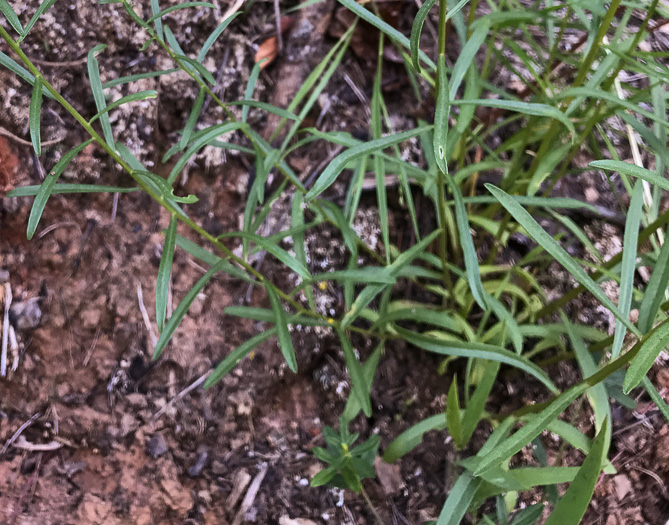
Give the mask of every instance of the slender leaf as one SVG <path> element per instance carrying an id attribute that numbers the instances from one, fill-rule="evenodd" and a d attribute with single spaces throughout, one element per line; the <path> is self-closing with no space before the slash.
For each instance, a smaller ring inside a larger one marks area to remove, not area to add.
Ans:
<path id="1" fill-rule="evenodd" d="M 34 85 L 30 103 L 29 114 L 29 126 L 30 136 L 34 151 L 37 157 L 41 156 L 41 110 L 42 100 L 43 80 L 43 76 L 37 76 Z"/>
<path id="2" fill-rule="evenodd" d="M 608 451 L 608 445 L 610 438 L 611 426 L 604 422 L 594 441 L 590 452 L 581 466 L 577 475 L 546 521 L 544 525 L 578 525 L 586 511 L 591 500 Z"/>
<path id="3" fill-rule="evenodd" d="M 634 187 L 628 212 L 626 217 L 623 246 L 623 255 L 621 267 L 621 278 L 619 294 L 618 307 L 622 314 L 629 317 L 636 269 L 637 247 L 643 202 L 643 190 L 642 181 L 637 181 Z M 614 339 L 611 351 L 611 358 L 616 359 L 620 354 L 624 342 L 626 327 L 617 320 L 615 328 Z"/>
<path id="4" fill-rule="evenodd" d="M 87 59 L 87 65 L 90 83 L 96 106 L 98 112 L 102 112 L 100 119 L 104 137 L 109 147 L 115 150 L 115 143 L 108 113 L 104 112 L 106 106 L 106 102 L 102 86 L 100 75 L 98 62 L 95 56 L 97 53 L 103 51 L 107 47 L 106 43 L 96 46 L 89 51 Z"/>
<path id="5" fill-rule="evenodd" d="M 51 195 L 56 194 L 75 194 L 98 193 L 130 193 L 142 190 L 139 188 L 117 187 L 113 186 L 63 183 L 55 185 L 50 193 Z M 32 185 L 16 188 L 9 191 L 6 196 L 9 197 L 20 197 L 33 196 L 37 195 L 41 187 L 40 185 Z"/>
<path id="6" fill-rule="evenodd" d="M 410 49 L 413 66 L 416 71 L 420 73 L 421 70 L 419 57 L 420 43 L 420 36 L 424 22 L 433 6 L 434 6 L 437 0 L 426 0 L 419 10 L 413 22 L 410 40 Z"/>
<path id="7" fill-rule="evenodd" d="M 108 105 L 90 119 L 89 123 L 92 123 L 103 116 L 103 115 L 124 104 L 131 102 L 144 100 L 157 97 L 157 92 L 154 90 L 145 90 L 147 91 L 142 91 L 125 96 Z"/>
<path id="8" fill-rule="evenodd" d="M 475 478 L 470 471 L 464 471 L 458 478 L 451 490 L 439 516 L 437 525 L 460 525 L 460 524 L 482 481 L 480 478 Z"/>
<path id="9" fill-rule="evenodd" d="M 217 27 L 209 36 L 205 42 L 203 46 L 199 52 L 197 58 L 198 62 L 203 62 L 206 55 L 218 38 L 227 27 L 235 18 L 241 14 L 242 14 L 240 10 L 230 16 L 224 20 Z"/>
<path id="10" fill-rule="evenodd" d="M 48 174 L 41 185 L 37 186 L 18 188 L 9 192 L 6 196 L 11 197 L 29 195 L 36 195 L 30 214 L 28 221 L 27 232 L 27 239 L 32 239 L 49 197 L 55 192 L 56 182 L 66 167 L 80 151 L 93 142 L 93 138 L 74 148 L 64 155 Z M 35 193 L 28 193 L 27 188 L 36 188 Z"/>
<path id="11" fill-rule="evenodd" d="M 485 40 L 490 28 L 489 24 L 485 23 L 480 23 L 476 28 L 458 56 L 453 68 L 450 80 L 450 90 L 449 99 L 455 100 L 458 90 L 467 70 L 471 67 L 476 67 L 475 58 L 477 52 Z"/>
<path id="12" fill-rule="evenodd" d="M 271 307 L 274 315 L 274 320 L 278 333 L 279 344 L 287 364 L 292 372 L 297 373 L 297 361 L 288 326 L 287 318 L 279 297 L 272 284 L 266 281 L 265 286 L 270 302 Z"/>
<path id="13" fill-rule="evenodd" d="M 115 86 L 133 82 L 145 79 L 159 77 L 159 76 L 171 74 L 182 70 L 178 68 L 173 68 L 173 69 L 158 71 L 153 71 L 126 76 L 113 79 L 103 84 L 102 87 L 104 89 L 110 88 Z"/>
<path id="14" fill-rule="evenodd" d="M 177 216 L 172 216 L 166 232 L 164 245 L 158 271 L 156 286 L 156 319 L 157 327 L 159 332 L 163 332 L 165 318 L 167 309 L 167 303 L 170 279 L 174 252 L 176 242 Z"/>
<path id="15" fill-rule="evenodd" d="M 474 343 L 447 339 L 434 335 L 424 335 L 401 328 L 395 327 L 398 334 L 409 343 L 422 349 L 442 355 L 486 359 L 496 361 L 518 368 L 538 379 L 553 393 L 560 392 L 555 385 L 541 368 L 527 359 L 501 347 L 482 343 Z"/>
<path id="16" fill-rule="evenodd" d="M 667 320 L 656 327 L 644 340 L 641 344 L 638 354 L 634 357 L 626 374 L 623 385 L 623 391 L 626 395 L 641 382 L 652 366 L 660 352 L 666 348 L 669 343 L 669 320 Z"/>
<path id="17" fill-rule="evenodd" d="M 150 24 L 157 20 L 174 11 L 187 8 L 196 7 L 208 7 L 213 9 L 217 9 L 216 5 L 212 3 L 201 1 L 192 1 L 190 2 L 184 2 L 167 8 L 155 14 L 146 21 L 147 24 Z"/>
<path id="18" fill-rule="evenodd" d="M 432 416 L 414 425 L 395 438 L 388 446 L 385 451 L 383 458 L 387 463 L 393 463 L 417 447 L 423 440 L 423 436 L 428 432 L 438 430 L 443 430 L 447 428 L 446 416 L 443 412 Z"/>
<path id="19" fill-rule="evenodd" d="M 288 111 L 264 102 L 253 100 L 240 100 L 226 103 L 227 106 L 244 106 L 243 110 L 251 107 L 258 108 L 277 115 L 283 118 L 296 121 L 300 119 L 295 115 Z"/>
<path id="20" fill-rule="evenodd" d="M 224 265 L 226 261 L 222 260 L 210 268 L 207 272 L 188 292 L 179 304 L 167 322 L 158 340 L 154 349 L 153 356 L 154 360 L 158 359 L 171 339 L 174 333 L 193 302 L 197 296 L 211 279 Z"/>
<path id="21" fill-rule="evenodd" d="M 317 196 L 330 186 L 351 161 L 358 159 L 371 153 L 376 153 L 387 147 L 404 141 L 416 136 L 430 128 L 432 126 L 427 126 L 391 135 L 375 140 L 360 144 L 345 151 L 336 157 L 326 168 L 317 179 L 313 186 L 306 194 L 305 199 L 310 200 Z"/>
<path id="22" fill-rule="evenodd" d="M 16 13 L 6 0 L 0 0 L 0 12 L 4 15 L 6 19 L 15 31 L 20 35 L 23 33 L 23 28 L 18 17 Z"/>
<path id="23" fill-rule="evenodd" d="M 29 33 L 41 16 L 56 3 L 57 0 L 44 0 L 39 6 L 24 29 L 17 40 L 17 43 L 21 43 Z"/>
<path id="24" fill-rule="evenodd" d="M 350 341 L 343 329 L 337 330 L 344 355 L 347 368 L 351 379 L 353 392 L 364 413 L 367 417 L 371 417 L 372 413 L 371 403 L 368 383 L 365 378 L 361 364 L 356 356 Z"/>
<path id="25" fill-rule="evenodd" d="M 582 267 L 577 264 L 567 253 L 531 216 L 520 204 L 500 189 L 490 184 L 484 185 L 539 245 L 551 255 L 571 273 L 577 281 L 587 289 L 632 332 L 637 336 L 639 332 L 626 316 L 621 313 L 613 303 L 585 271 Z"/>
<path id="26" fill-rule="evenodd" d="M 656 185 L 665 190 L 669 190 L 669 180 L 659 176 L 654 172 L 632 164 L 620 161 L 610 160 L 602 160 L 598 161 L 590 162 L 589 166 L 603 169 L 616 171 L 623 174 L 630 175 L 649 182 Z"/>
<path id="27" fill-rule="evenodd" d="M 446 414 L 446 420 L 448 429 L 457 449 L 461 450 L 465 444 L 463 436 L 460 409 L 460 405 L 457 386 L 457 375 L 454 375 L 449 390 L 447 397 Z"/>

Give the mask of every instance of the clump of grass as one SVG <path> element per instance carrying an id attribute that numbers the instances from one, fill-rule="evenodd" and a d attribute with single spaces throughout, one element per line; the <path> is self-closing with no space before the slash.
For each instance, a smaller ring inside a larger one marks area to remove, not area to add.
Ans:
<path id="1" fill-rule="evenodd" d="M 299 366 L 289 326 L 318 325 L 337 332 L 353 388 L 336 434 L 331 428 L 324 434 L 330 449 L 315 453 L 331 465 L 315 478 L 315 485 L 330 482 L 362 491 L 361 480 L 374 474 L 370 466 L 379 444 L 375 438 L 348 452 L 356 437 L 347 427 L 361 413 L 371 417 L 375 372 L 389 338 L 444 357 L 444 366 L 457 357 L 467 362 L 462 383 L 453 377 L 444 413 L 436 413 L 393 439 L 382 457 L 392 463 L 418 446 L 427 432 L 448 430 L 458 451 L 469 450 L 474 430 L 485 421 L 494 429 L 483 446 L 471 456 L 461 454 L 454 481 L 436 524 L 459 523 L 467 515 L 484 523 L 536 523 L 549 505 L 548 523 L 578 523 L 586 511 L 600 473 L 615 471 L 607 458 L 611 440 L 611 399 L 630 401 L 627 394 L 641 385 L 669 420 L 669 409 L 646 375 L 669 340 L 666 293 L 669 280 L 666 232 L 669 212 L 660 214 L 661 190 L 669 190 L 665 85 L 669 76 L 662 55 L 640 49 L 658 9 L 658 0 L 646 1 L 640 26 L 630 27 L 636 7 L 616 1 L 590 12 L 577 2 L 520 5 L 506 1 L 488 5 L 489 14 L 477 15 L 478 1 L 439 2 L 437 54 L 433 57 L 420 47 L 422 27 L 438 1 L 427 0 L 417 13 L 410 39 L 354 0 L 339 2 L 382 33 L 371 103 L 370 141 L 362 141 L 350 135 L 301 128 L 307 115 L 340 65 L 354 30 L 353 25 L 314 69 L 287 109 L 252 100 L 260 64 L 251 73 L 243 101 L 225 102 L 212 91 L 216 79 L 203 65 L 204 57 L 236 16 L 223 20 L 194 58 L 185 55 L 163 16 L 179 8 L 214 6 L 205 2 L 191 2 L 161 10 L 157 0 L 151 0 L 152 17 L 144 19 L 127 0 L 101 1 L 121 4 L 131 22 L 147 31 L 147 46 L 158 46 L 173 59 L 174 69 L 127 76 L 102 85 L 96 55 L 106 48 L 99 44 L 88 53 L 88 76 L 98 113 L 88 118 L 76 111 L 45 78 L 21 49 L 21 43 L 52 2 L 44 2 L 24 27 L 6 0 L 0 0 L 0 9 L 17 37 L 0 25 L 0 34 L 17 58 L 0 53 L 0 62 L 33 87 L 30 103 L 30 136 L 36 156 L 41 154 L 40 114 L 43 97 L 55 99 L 92 138 L 69 151 L 51 170 L 41 185 L 13 189 L 11 196 L 35 196 L 26 234 L 32 238 L 50 194 L 61 193 L 144 191 L 170 213 L 156 285 L 156 322 L 160 332 L 153 356 L 160 357 L 195 297 L 218 271 L 264 288 L 271 308 L 229 307 L 225 314 L 273 323 L 273 327 L 230 351 L 204 384 L 210 388 L 262 342 L 276 335 L 288 367 L 295 373 Z M 120 106 L 156 96 L 145 90 L 108 104 L 104 93 L 108 87 L 184 70 L 200 90 L 179 140 L 163 158 L 181 155 L 166 179 L 149 171 L 115 137 L 109 114 Z M 173 187 L 185 165 L 205 146 L 243 150 L 255 159 L 256 176 L 247 199 L 242 230 L 214 237 L 191 219 L 183 208 L 197 200 L 197 196 L 176 197 Z M 597 256 L 595 248 L 567 210 L 600 211 L 579 200 L 552 196 L 552 188 L 565 177 L 581 172 L 572 161 L 582 151 L 594 159 L 588 169 L 611 178 L 616 172 L 629 196 L 622 253 L 605 262 L 586 263 L 565 251 L 560 235 L 548 234 L 538 219 L 558 221 Z M 434 123 L 393 131 L 381 87 L 384 39 L 398 47 L 415 84 L 435 95 Z M 134 180 L 134 186 L 116 187 L 58 183 L 59 176 L 82 149 L 94 141 Z M 539 380 L 550 400 L 498 415 L 485 409 L 503 364 Z M 340 230 L 349 258 L 346 270 L 315 274 L 307 263 L 304 232 L 326 222 Z M 540 435 L 547 429 L 587 455 L 580 468 L 546 464 L 538 454 L 539 467 L 512 468 L 509 461 L 528 444 L 541 448 Z M 173 256 L 177 246 L 210 267 L 166 320 L 166 306 Z M 352 228 L 367 171 L 373 172 L 384 253 L 376 253 Z M 345 148 L 308 187 L 285 161 L 290 152 L 311 146 L 316 141 L 329 141 Z M 572 324 L 563 308 L 580 293 L 591 293 L 616 319 L 613 337 L 591 326 Z M 416 242 L 404 251 L 392 244 L 386 184 L 388 173 L 396 174 Z M 294 240 L 294 254 L 282 248 L 279 237 L 263 237 L 261 227 L 275 202 L 286 195 L 293 201 L 287 234 Z M 265 250 L 301 279 L 296 289 L 284 290 L 249 263 L 249 256 Z M 316 310 L 313 287 L 326 281 L 343 289 L 345 313 L 336 320 Z M 573 360 L 583 379 L 565 390 L 557 387 L 546 371 L 550 360 L 536 361 L 547 350 L 554 360 Z M 565 268 L 578 285 L 557 299 L 548 300 L 540 280 L 554 262 Z M 593 406 L 595 436 L 591 439 L 559 416 L 579 398 Z M 249 107 L 281 116 L 273 137 L 284 135 L 278 147 L 266 142 L 248 122 Z M 512 267 L 497 257 L 517 232 L 531 239 L 537 246 Z M 206 96 L 227 114 L 225 122 L 195 131 Z M 421 231 L 413 194 L 423 191 L 437 219 L 433 231 Z M 343 209 L 328 199 L 328 190 L 347 169 L 353 172 Z M 421 142 L 425 163 L 420 166 L 401 160 L 400 145 L 410 139 Z M 363 362 L 352 347 L 351 332 L 377 340 L 376 350 Z M 399 300 L 394 292 L 407 279 L 422 290 L 426 301 Z M 524 86 L 520 92 L 495 84 L 493 76 L 502 68 L 512 72 Z M 528 508 L 517 507 L 518 493 L 544 486 L 544 500 Z M 638 289 L 633 278 L 638 264 L 656 268 L 645 290 Z M 461 50 L 453 63 L 446 62 L 447 28 L 452 28 Z M 179 221 L 199 235 L 202 246 L 176 234 Z M 498 173 L 498 180 L 476 195 L 480 174 Z M 611 301 L 600 286 L 611 280 L 620 288 L 618 302 Z M 266 195 L 268 175 L 274 170 L 282 180 L 277 190 Z M 231 253 L 221 239 L 241 238 L 242 255 Z M 578 47 L 565 52 L 564 39 L 569 32 L 582 36 Z M 247 144 L 220 143 L 219 137 L 234 130 Z M 634 163 L 623 162 L 613 139 L 629 148 Z M 623 69 L 644 77 L 643 88 L 619 75 Z M 482 504 L 492 498 L 497 502 L 497 514 L 482 513 Z M 487 239 L 492 246 L 482 261 L 481 239 Z M 242 119 L 235 119 L 230 106 L 243 105 Z M 375 264 L 358 266 L 361 252 Z M 630 322 L 631 309 L 639 309 L 638 321 Z M 561 497 L 555 486 L 570 483 Z M 624 131 L 612 124 L 615 118 L 625 123 Z M 610 380 L 624 371 L 623 383 Z M 437 256 L 426 250 L 435 243 Z M 490 139 L 504 136 L 498 146 Z M 647 240 L 652 248 L 640 253 Z"/>

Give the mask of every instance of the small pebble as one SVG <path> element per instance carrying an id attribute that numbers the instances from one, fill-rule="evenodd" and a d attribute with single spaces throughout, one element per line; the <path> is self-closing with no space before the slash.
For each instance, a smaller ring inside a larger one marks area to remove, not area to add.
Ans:
<path id="1" fill-rule="evenodd" d="M 35 297 L 26 301 L 12 303 L 9 313 L 10 322 L 18 331 L 35 329 L 39 326 L 42 316 L 42 312 L 39 303 L 39 298 Z"/>
<path id="2" fill-rule="evenodd" d="M 197 456 L 195 462 L 188 470 L 188 475 L 191 477 L 195 477 L 199 476 L 207 464 L 209 459 L 209 455 L 207 451 L 201 451 Z"/>
<path id="3" fill-rule="evenodd" d="M 10 275 L 9 271 L 0 269 L 0 284 L 3 284 L 9 281 L 10 277 Z"/>
<path id="4" fill-rule="evenodd" d="M 168 445 L 165 439 L 162 434 L 156 434 L 152 436 L 147 445 L 147 452 L 152 458 L 157 458 L 163 454 L 168 451 Z"/>

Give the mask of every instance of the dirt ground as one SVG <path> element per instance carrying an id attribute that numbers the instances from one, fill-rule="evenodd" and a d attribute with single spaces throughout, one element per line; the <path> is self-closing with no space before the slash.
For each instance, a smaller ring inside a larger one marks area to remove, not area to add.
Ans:
<path id="1" fill-rule="evenodd" d="M 309 487 L 309 480 L 321 468 L 310 449 L 324 445 L 320 434 L 324 425 L 336 425 L 350 388 L 337 338 L 324 329 L 293 332 L 300 368 L 298 375 L 288 371 L 275 340 L 267 341 L 211 390 L 199 389 L 197 381 L 236 346 L 264 329 L 264 325 L 224 315 L 224 307 L 243 304 L 267 306 L 265 294 L 224 276 L 216 277 L 196 299 L 160 361 L 151 362 L 152 336 L 142 316 L 142 305 L 153 319 L 156 275 L 168 215 L 144 194 L 121 194 L 114 216 L 111 195 L 51 197 L 33 241 L 27 241 L 25 233 L 32 198 L 0 200 L 0 288 L 11 285 L 20 355 L 18 369 L 0 381 L 0 447 L 0 491 L 0 522 L 10 524 L 232 524 L 251 523 L 289 525 L 373 523 L 363 499 L 349 491 Z M 158 50 L 139 51 L 144 35 L 131 30 L 120 7 L 78 1 L 56 4 L 26 41 L 25 50 L 74 106 L 88 116 L 95 113 L 82 59 L 95 44 L 108 43 L 108 49 L 98 57 L 104 81 L 123 74 L 173 67 Z M 617 409 L 612 460 L 619 474 L 601 479 L 585 522 L 607 524 L 664 523 L 669 516 L 669 428 L 643 398 L 635 412 Z M 364 482 L 373 502 L 387 524 L 418 524 L 436 518 L 452 480 L 456 453 L 446 433 L 430 433 L 421 446 L 394 465 L 377 464 L 378 479 Z M 443 410 L 450 379 L 434 374 L 439 360 L 410 348 L 389 344 L 382 359 L 372 398 L 375 408 L 373 419 L 356 422 L 362 435 L 381 434 L 383 447 L 410 425 Z M 147 80 L 115 93 L 118 98 L 132 90 L 157 89 L 159 98 L 117 112 L 112 122 L 120 140 L 148 166 L 163 172 L 158 159 L 176 141 L 197 93 L 182 74 Z M 189 169 L 183 190 L 201 199 L 188 213 L 214 235 L 238 229 L 252 167 L 244 156 L 214 150 L 203 153 Z M 330 1 L 296 17 L 292 31 L 285 34 L 285 53 L 260 75 L 256 96 L 279 105 L 333 43 L 327 32 L 343 16 Z M 204 63 L 219 74 L 221 97 L 227 100 L 241 100 L 257 47 L 274 33 L 272 3 L 256 3 L 232 25 Z M 311 118 L 322 129 L 368 133 L 368 121 L 362 100 L 371 93 L 374 55 L 364 56 L 369 45 L 363 32 Z M 38 184 L 41 171 L 27 144 L 0 135 L 0 186 Z M 0 73 L 0 127 L 18 137 L 27 137 L 29 88 L 2 69 Z M 52 102 L 44 101 L 43 140 L 53 140 L 40 161 L 45 169 L 85 137 L 75 123 Z M 170 24 L 186 53 L 196 52 L 221 15 L 198 10 L 170 14 Z M 128 185 L 129 181 L 111 167 L 100 150 L 86 149 L 64 175 L 66 181 Z M 174 261 L 172 294 L 174 307 L 204 272 L 200 262 L 178 249 Z M 511 409 L 537 396 L 537 386 L 511 375 L 497 385 L 498 409 Z M 323 228 L 308 238 L 314 264 L 336 265 L 343 260 L 343 249 L 331 232 Z M 291 161 L 299 173 L 310 174 L 333 152 L 319 150 Z M 388 93 L 409 91 L 403 67 L 387 60 Z M 593 236 L 620 236 L 620 225 L 592 222 Z M 575 382 L 577 373 L 565 364 L 550 370 L 556 381 Z M 375 233 L 375 208 L 365 204 L 359 227 Z M 591 432 L 590 412 L 585 405 L 569 414 L 587 432 Z M 399 27 L 406 29 L 415 13 L 395 2 Z M 268 258 L 262 269 L 285 283 L 290 277 Z M 252 110 L 252 123 L 266 135 L 273 123 Z M 338 310 L 341 301 L 324 293 L 323 308 Z M 200 124 L 212 123 L 224 116 L 214 106 Z M 565 453 L 544 435 L 550 458 Z M 371 350 L 371 341 L 354 341 L 363 356 Z M 31 13 L 37 5 L 32 1 L 14 7 Z M 395 95 L 391 108 L 406 106 L 401 94 Z M 398 127 L 411 116 L 394 113 Z M 669 379 L 658 374 L 659 387 L 669 387 Z M 490 430 L 480 427 L 481 440 Z M 397 230 L 404 224 L 398 213 Z"/>

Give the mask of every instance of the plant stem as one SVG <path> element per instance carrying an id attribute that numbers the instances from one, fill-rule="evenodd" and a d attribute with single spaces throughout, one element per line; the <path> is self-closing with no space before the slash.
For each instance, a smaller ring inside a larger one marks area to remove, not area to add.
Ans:
<path id="1" fill-rule="evenodd" d="M 364 488 L 361 483 L 361 492 L 363 496 L 368 507 L 372 513 L 376 521 L 380 525 L 384 525 L 384 521 L 378 512 L 375 508 L 372 502 Z"/>

